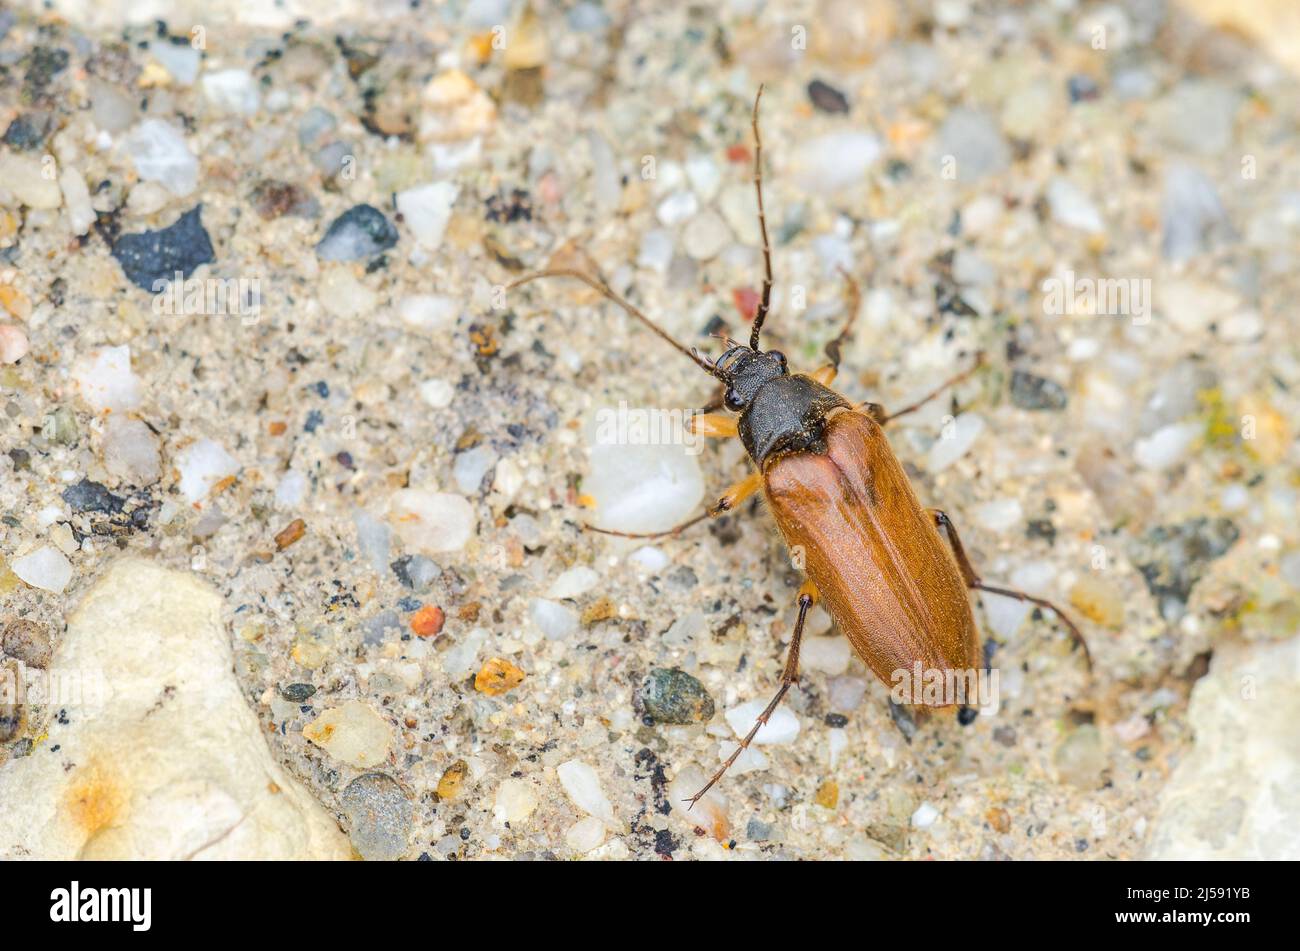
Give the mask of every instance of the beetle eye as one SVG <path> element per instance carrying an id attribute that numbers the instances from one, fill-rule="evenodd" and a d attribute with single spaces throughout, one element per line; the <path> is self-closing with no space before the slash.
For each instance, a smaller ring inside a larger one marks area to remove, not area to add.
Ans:
<path id="1" fill-rule="evenodd" d="M 787 369 L 787 357 L 780 351 L 773 350 L 768 352 L 768 355 L 775 360 L 783 372 Z"/>
<path id="2" fill-rule="evenodd" d="M 742 397 L 733 389 L 728 388 L 724 396 L 724 402 L 727 408 L 734 411 L 738 411 L 744 408 L 744 402 Z"/>

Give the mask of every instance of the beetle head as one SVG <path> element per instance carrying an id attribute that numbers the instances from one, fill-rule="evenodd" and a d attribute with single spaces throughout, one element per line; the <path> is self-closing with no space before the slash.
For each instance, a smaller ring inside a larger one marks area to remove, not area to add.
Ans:
<path id="1" fill-rule="evenodd" d="M 724 401 L 728 409 L 738 412 L 746 408 L 763 385 L 788 373 L 786 356 L 778 350 L 757 351 L 741 345 L 736 345 L 729 348 L 715 364 L 720 376 L 727 386 Z"/>

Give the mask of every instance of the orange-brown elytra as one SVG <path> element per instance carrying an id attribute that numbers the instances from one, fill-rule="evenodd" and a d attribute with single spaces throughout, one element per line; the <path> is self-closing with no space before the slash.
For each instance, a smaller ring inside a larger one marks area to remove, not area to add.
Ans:
<path id="1" fill-rule="evenodd" d="M 695 803 L 716 783 L 768 720 L 798 676 L 800 647 L 808 610 L 819 599 L 864 663 L 889 686 L 901 671 L 973 674 L 984 666 L 981 644 L 968 596 L 969 588 L 1026 600 L 1056 613 L 1092 668 L 1086 644 L 1071 619 L 1049 602 L 1017 591 L 985 584 L 974 570 L 950 519 L 943 511 L 923 509 L 883 431 L 885 423 L 917 409 L 979 368 L 981 360 L 915 403 L 891 414 L 873 402 L 856 406 L 830 388 L 839 366 L 841 348 L 859 308 L 859 290 L 846 273 L 850 312 L 843 330 L 825 348 L 828 364 L 809 374 L 791 373 L 782 352 L 761 349 L 761 332 L 771 304 L 772 268 L 762 192 L 762 145 L 758 124 L 762 86 L 753 104 L 754 174 L 764 265 L 763 286 L 748 345 L 732 342 L 716 361 L 678 342 L 598 278 L 576 270 L 541 270 L 510 283 L 512 288 L 543 276 L 578 278 L 607 297 L 723 384 L 722 406 L 738 414 L 736 419 L 709 411 L 692 419 L 692 429 L 697 435 L 740 438 L 756 469 L 728 489 L 705 513 L 665 532 L 640 534 L 593 529 L 626 537 L 662 537 L 732 509 L 760 490 L 789 549 L 799 552 L 807 579 L 799 591 L 797 615 L 778 692 L 729 758 L 690 802 Z M 966 715 L 965 695 L 933 701 L 917 692 L 913 704 L 957 707 Z M 960 676 L 951 680 L 959 688 L 969 681 Z"/>

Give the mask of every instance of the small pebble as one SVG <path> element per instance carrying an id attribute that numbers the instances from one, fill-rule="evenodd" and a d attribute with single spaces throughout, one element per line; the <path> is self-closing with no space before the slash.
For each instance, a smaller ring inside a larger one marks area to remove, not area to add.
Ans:
<path id="1" fill-rule="evenodd" d="M 658 724 L 680 724 L 705 723 L 713 718 L 715 710 L 714 700 L 699 680 L 679 669 L 666 669 L 658 668 L 651 671 L 636 695 L 635 704 L 638 712 Z"/>
<path id="2" fill-rule="evenodd" d="M 201 439 L 182 450 L 176 457 L 176 465 L 181 475 L 179 486 L 182 495 L 191 504 L 202 501 L 216 485 L 237 474 L 240 469 L 240 463 L 218 443 L 210 439 Z"/>
<path id="3" fill-rule="evenodd" d="M 328 752 L 331 757 L 354 766 L 365 768 L 386 762 L 393 743 L 393 731 L 388 721 L 362 700 L 351 700 L 325 711 L 304 727 L 302 733 L 305 738 Z"/>
<path id="4" fill-rule="evenodd" d="M 77 359 L 72 366 L 71 375 L 83 400 L 96 412 L 122 412 L 136 408 L 143 401 L 139 379 L 132 373 L 130 349 L 127 344 L 116 347 L 103 347 Z"/>
<path id="5" fill-rule="evenodd" d="M 442 630 L 445 622 L 445 615 L 441 607 L 426 604 L 414 613 L 409 622 L 409 626 L 413 633 L 422 638 L 429 638 L 437 636 Z"/>
<path id="6" fill-rule="evenodd" d="M 451 182 L 438 182 L 400 192 L 396 196 L 396 204 L 404 222 L 411 230 L 420 246 L 429 251 L 437 250 L 441 245 L 445 231 L 451 219 L 452 209 L 459 193 L 459 187 Z"/>
<path id="7" fill-rule="evenodd" d="M 611 826 L 615 820 L 613 808 L 601 785 L 600 779 L 594 768 L 586 763 L 578 760 L 570 760 L 557 767 L 557 775 L 566 794 L 573 803 L 589 815 Z"/>
<path id="8" fill-rule="evenodd" d="M 1053 381 L 1022 370 L 1014 370 L 1012 374 L 1011 387 L 1011 396 L 1013 404 L 1022 409 L 1033 410 L 1059 411 L 1064 409 L 1068 402 L 1067 393 L 1061 385 Z"/>
<path id="9" fill-rule="evenodd" d="M 359 204 L 347 210 L 330 224 L 325 235 L 316 246 L 317 257 L 326 261 L 350 261 L 370 258 L 396 245 L 399 238 L 396 228 L 379 210 L 368 204 Z"/>
<path id="10" fill-rule="evenodd" d="M 476 690 L 490 696 L 499 696 L 518 686 L 525 678 L 525 672 L 514 664 L 503 658 L 495 657 L 488 660 L 475 675 L 474 685 Z"/>
<path id="11" fill-rule="evenodd" d="M 539 803 L 533 784 L 523 779 L 511 777 L 503 780 L 498 788 L 493 808 L 494 819 L 499 825 L 508 823 L 513 826 L 528 819 L 537 807 Z"/>
<path id="12" fill-rule="evenodd" d="M 579 627 L 579 618 L 575 612 L 562 604 L 542 598 L 532 598 L 530 602 L 530 616 L 534 624 L 548 640 L 563 640 L 575 634 Z"/>
<path id="13" fill-rule="evenodd" d="M 247 116 L 255 114 L 262 104 L 257 82 L 247 70 L 232 68 L 206 73 L 202 78 L 202 88 L 205 98 L 220 111 Z"/>
<path id="14" fill-rule="evenodd" d="M 42 669 L 48 666 L 52 656 L 52 647 L 49 635 L 45 628 L 34 620 L 22 618 L 14 618 L 7 623 L 3 630 L 2 642 L 4 654 L 16 659 L 28 667 Z"/>
<path id="15" fill-rule="evenodd" d="M 849 104 L 843 93 L 819 79 L 811 81 L 807 88 L 807 93 L 810 100 L 819 111 L 831 114 L 846 114 L 849 110 Z"/>
<path id="16" fill-rule="evenodd" d="M 358 854 L 366 861 L 394 861 L 403 856 L 407 849 L 412 828 L 413 816 L 412 803 L 396 780 L 384 773 L 366 773 L 351 781 L 345 789 L 340 799 L 347 822 L 349 837 Z"/>
<path id="17" fill-rule="evenodd" d="M 120 235 L 112 246 L 112 256 L 119 262 L 126 277 L 143 290 L 156 293 L 173 281 L 178 271 L 184 280 L 200 266 L 215 261 L 215 252 L 209 236 L 201 221 L 201 206 L 196 206 L 183 214 L 171 225 L 162 229 Z"/>
<path id="18" fill-rule="evenodd" d="M 59 594 L 63 592 L 72 577 L 72 565 L 64 554 L 52 545 L 45 545 L 28 554 L 13 559 L 9 566 L 16 576 L 33 587 Z"/>
<path id="19" fill-rule="evenodd" d="M 277 549 L 282 551 L 295 543 L 305 535 L 306 525 L 303 519 L 299 518 L 291 522 L 283 529 L 274 536 Z"/>
<path id="20" fill-rule="evenodd" d="M 1053 179 L 1047 187 L 1046 198 L 1054 221 L 1068 227 L 1092 233 L 1103 233 L 1106 229 L 1100 213 L 1088 195 L 1077 185 L 1067 179 L 1058 177 Z"/>
<path id="21" fill-rule="evenodd" d="M 0 363 L 7 364 L 15 364 L 29 353 L 29 341 L 26 333 L 22 328 L 8 324 L 0 324 Z"/>
<path id="22" fill-rule="evenodd" d="M 408 488 L 395 491 L 390 499 L 388 520 L 403 543 L 409 547 L 427 554 L 461 551 L 473 536 L 477 523 L 477 516 L 469 501 L 460 495 Z"/>
<path id="23" fill-rule="evenodd" d="M 190 150 L 182 133 L 174 126 L 160 119 L 149 118 L 142 121 L 121 141 L 134 163 L 137 173 L 142 180 L 158 182 L 178 198 L 190 195 L 198 186 L 199 162 Z"/>
<path id="24" fill-rule="evenodd" d="M 950 466 L 959 460 L 973 445 L 986 428 L 985 420 L 976 413 L 963 413 L 947 424 L 930 449 L 927 465 L 927 472 L 936 473 Z"/>

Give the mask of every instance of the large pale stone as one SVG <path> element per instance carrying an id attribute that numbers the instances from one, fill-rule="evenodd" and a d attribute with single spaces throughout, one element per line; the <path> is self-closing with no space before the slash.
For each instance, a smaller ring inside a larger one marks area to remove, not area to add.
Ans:
<path id="1" fill-rule="evenodd" d="M 1209 674 L 1197 683 L 1190 698 L 1189 719 L 1195 733 L 1194 747 L 1174 772 L 1165 789 L 1148 839 L 1147 858 L 1158 860 L 1213 859 L 1300 860 L 1300 686 L 1300 636 L 1275 644 L 1224 645 L 1216 649 Z"/>
<path id="2" fill-rule="evenodd" d="M 111 565 L 70 615 L 66 634 L 49 668 L 81 689 L 80 703 L 66 695 L 55 700 L 67 712 L 66 723 L 50 722 L 48 735 L 30 754 L 0 766 L 0 858 L 56 859 L 348 859 L 349 841 L 313 797 L 275 761 L 232 672 L 232 657 L 218 595 L 191 574 L 161 568 L 147 561 L 127 557 Z"/>

